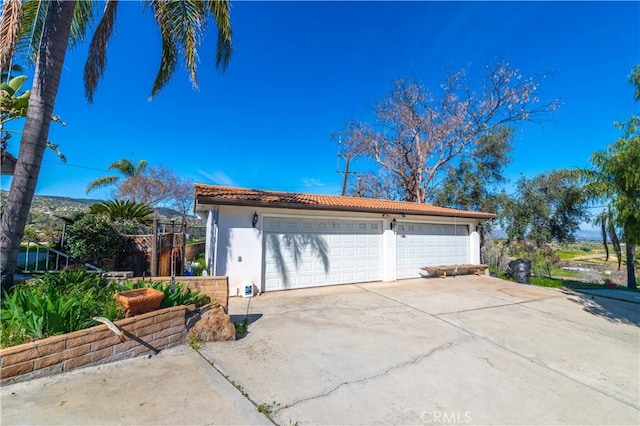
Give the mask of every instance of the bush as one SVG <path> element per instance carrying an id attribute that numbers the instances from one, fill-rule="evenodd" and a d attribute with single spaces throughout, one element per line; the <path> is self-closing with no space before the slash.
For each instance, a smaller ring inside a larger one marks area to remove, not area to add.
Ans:
<path id="1" fill-rule="evenodd" d="M 559 263 L 560 259 L 551 245 L 547 244 L 543 244 L 539 246 L 533 242 L 529 241 L 524 241 L 520 242 L 512 243 L 511 250 L 511 256 L 532 261 L 532 274 L 541 276 L 544 275 L 550 277 L 551 273 L 551 268 Z"/>
<path id="2" fill-rule="evenodd" d="M 118 285 L 118 291 L 124 291 L 148 287 L 163 292 L 165 295 L 159 308 L 165 308 L 175 306 L 196 304 L 196 306 L 201 306 L 209 302 L 209 298 L 204 294 L 197 291 L 190 290 L 186 285 L 176 282 L 172 289 L 171 283 L 156 282 L 149 280 L 142 280 L 134 282 L 128 280 L 123 283 Z"/>
<path id="3" fill-rule="evenodd" d="M 202 273 L 202 271 L 206 269 L 206 266 L 205 257 L 204 253 L 201 253 L 192 261 L 190 263 L 191 272 L 196 276 L 200 276 Z"/>
<path id="4" fill-rule="evenodd" d="M 178 283 L 173 287 L 168 283 L 145 281 L 133 282 L 127 281 L 122 284 L 110 283 L 96 274 L 78 270 L 51 274 L 45 274 L 28 283 L 19 284 L 3 294 L 0 304 L 0 347 L 11 346 L 55 335 L 81 330 L 99 324 L 92 318 L 96 316 L 105 317 L 113 321 L 124 318 L 124 314 L 114 299 L 114 292 L 147 287 L 162 291 L 165 295 L 160 308 L 194 304 L 201 306 L 210 301 L 206 295 L 197 291 L 192 291 L 185 285 Z"/>
<path id="5" fill-rule="evenodd" d="M 59 334 L 67 333 L 87 328 L 97 324 L 91 317 L 100 316 L 115 320 L 124 317 L 123 313 L 119 310 L 113 297 L 114 292 L 112 287 L 98 275 L 79 270 L 54 274 L 46 274 L 29 283 L 19 284 L 4 294 L 0 307 L 0 343 L 2 347 L 14 345 Z"/>
<path id="6" fill-rule="evenodd" d="M 68 229 L 68 236 L 66 244 L 66 250 L 71 256 L 96 265 L 101 265 L 104 259 L 111 259 L 115 257 L 124 245 L 125 239 L 121 233 L 114 227 L 107 217 L 102 215 L 86 214 L 71 225 Z"/>

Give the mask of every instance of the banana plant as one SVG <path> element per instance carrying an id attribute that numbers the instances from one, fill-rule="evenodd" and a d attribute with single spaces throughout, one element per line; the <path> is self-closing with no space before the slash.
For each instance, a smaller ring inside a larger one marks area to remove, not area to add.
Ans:
<path id="1" fill-rule="evenodd" d="M 10 79 L 9 81 L 0 83 L 0 141 L 3 151 L 6 150 L 8 142 L 12 134 L 21 134 L 21 133 L 4 127 L 6 123 L 13 120 L 26 117 L 31 93 L 31 90 L 27 90 L 21 93 L 18 93 L 26 81 L 28 77 L 24 75 L 20 75 Z M 46 146 L 55 151 L 61 161 L 66 162 L 66 158 L 60 150 L 58 145 L 48 140 Z M 56 115 L 52 115 L 51 120 L 64 126 L 68 125 Z"/>

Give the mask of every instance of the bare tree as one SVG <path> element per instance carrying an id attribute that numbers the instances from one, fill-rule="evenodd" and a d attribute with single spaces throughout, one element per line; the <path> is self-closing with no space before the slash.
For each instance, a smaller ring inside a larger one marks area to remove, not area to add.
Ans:
<path id="1" fill-rule="evenodd" d="M 116 195 L 118 199 L 131 200 L 146 203 L 152 206 L 183 204 L 186 192 L 192 198 L 193 186 L 191 181 L 180 177 L 175 172 L 165 165 L 150 167 L 139 175 L 133 176 L 123 181 L 117 189 Z M 185 210 L 183 206 L 180 210 L 181 214 Z"/>
<path id="2" fill-rule="evenodd" d="M 366 182 L 366 192 L 361 187 L 361 194 L 385 194 L 387 198 L 400 199 L 416 202 L 424 202 L 433 199 L 435 186 L 439 174 L 444 171 L 446 165 L 476 144 L 480 137 L 506 124 L 527 121 L 541 121 L 559 106 L 557 100 L 543 104 L 536 94 L 539 84 L 537 78 L 525 78 L 507 63 L 502 62 L 487 68 L 486 80 L 478 92 L 474 91 L 467 81 L 465 70 L 449 73 L 445 82 L 441 86 L 441 94 L 437 97 L 414 78 L 397 80 L 390 96 L 377 104 L 375 108 L 375 122 L 355 121 L 348 123 L 344 132 L 346 152 L 353 156 L 371 160 L 380 168 L 374 173 L 368 173 L 360 182 Z"/>

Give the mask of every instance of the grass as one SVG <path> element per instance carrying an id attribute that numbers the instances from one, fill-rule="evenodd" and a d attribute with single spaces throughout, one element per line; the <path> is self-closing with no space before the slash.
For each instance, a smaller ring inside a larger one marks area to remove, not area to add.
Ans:
<path id="1" fill-rule="evenodd" d="M 563 250 L 559 250 L 555 253 L 563 260 L 569 260 L 577 257 L 586 255 L 584 251 L 577 251 Z"/>
<path id="2" fill-rule="evenodd" d="M 540 276 L 531 276 L 531 284 L 543 287 L 558 288 L 567 288 L 576 290 L 585 289 L 597 289 L 601 290 L 606 288 L 604 285 L 596 283 L 591 283 L 574 280 L 569 280 L 558 278 L 552 278 Z M 634 291 L 640 291 L 631 289 L 625 286 L 617 286 L 617 290 Z"/>
<path id="3" fill-rule="evenodd" d="M 551 271 L 552 276 L 556 277 L 567 278 L 576 278 L 580 277 L 581 273 L 579 271 L 569 270 L 564 269 L 560 268 L 553 267 L 552 266 Z"/>
<path id="4" fill-rule="evenodd" d="M 190 335 L 189 337 L 189 341 L 188 343 L 191 348 L 195 350 L 198 350 L 202 348 L 203 344 L 198 337 L 194 335 Z"/>

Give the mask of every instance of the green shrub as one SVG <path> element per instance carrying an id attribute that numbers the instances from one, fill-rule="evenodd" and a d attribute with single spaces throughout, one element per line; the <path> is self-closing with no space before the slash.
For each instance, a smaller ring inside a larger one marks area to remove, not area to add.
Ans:
<path id="1" fill-rule="evenodd" d="M 195 276 L 199 276 L 203 273 L 201 272 L 206 269 L 206 266 L 205 257 L 204 253 L 200 253 L 192 262 L 191 260 L 191 271 Z"/>
<path id="2" fill-rule="evenodd" d="M 84 329 L 97 324 L 91 317 L 100 316 L 114 320 L 123 318 L 123 314 L 118 308 L 113 297 L 114 291 L 100 276 L 83 271 L 72 271 L 55 274 L 47 274 L 37 278 L 32 282 L 17 285 L 4 294 L 0 306 L 0 343 L 2 347 L 15 345 L 33 340 Z"/>
<path id="3" fill-rule="evenodd" d="M 67 252 L 74 257 L 89 262 L 93 264 L 100 265 L 103 259 L 111 259 L 118 253 L 124 244 L 125 240 L 121 233 L 113 226 L 107 217 L 102 215 L 87 214 L 75 222 L 68 229 L 68 236 L 66 244 Z"/>
<path id="4" fill-rule="evenodd" d="M 19 284 L 3 294 L 0 306 L 0 347 L 7 347 L 59 334 L 67 333 L 91 327 L 98 324 L 91 318 L 96 316 L 105 317 L 113 321 L 124 318 L 124 314 L 113 297 L 115 292 L 138 288 L 151 287 L 163 292 L 165 296 L 160 307 L 164 308 L 173 306 L 194 304 L 201 306 L 209 301 L 205 294 L 196 291 L 192 291 L 185 285 L 178 283 L 173 287 L 169 283 L 155 282 L 144 280 L 137 282 L 126 281 L 122 284 L 110 283 L 96 274 L 78 270 L 40 276 L 31 282 Z"/>
<path id="5" fill-rule="evenodd" d="M 149 287 L 165 293 L 160 308 L 165 308 L 175 306 L 196 304 L 196 306 L 201 306 L 209 302 L 208 296 L 200 292 L 191 290 L 185 284 L 177 283 L 172 287 L 170 283 L 156 282 L 149 280 L 142 280 L 134 282 L 128 280 L 123 283 L 118 285 L 118 291 L 123 291 Z"/>

